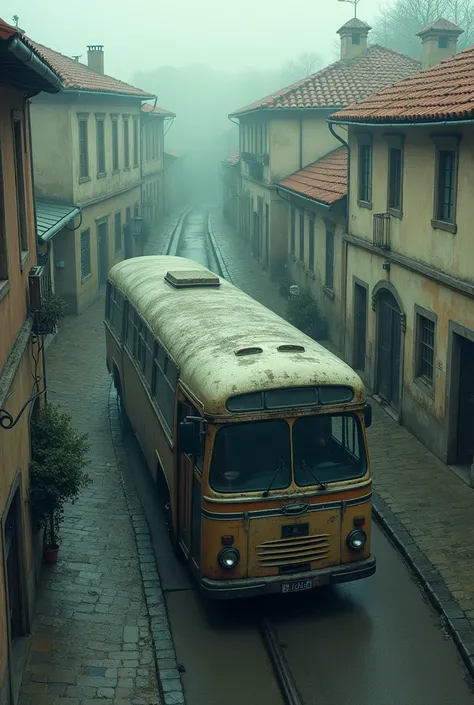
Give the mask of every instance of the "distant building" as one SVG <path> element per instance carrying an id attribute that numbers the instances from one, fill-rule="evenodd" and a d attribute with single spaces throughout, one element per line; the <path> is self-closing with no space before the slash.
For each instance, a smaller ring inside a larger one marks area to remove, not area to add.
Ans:
<path id="1" fill-rule="evenodd" d="M 35 210 L 32 179 L 29 103 L 25 96 L 31 97 L 41 92 L 56 94 L 62 89 L 61 80 L 25 41 L 19 30 L 0 20 L 0 341 L 0 661 L 0 703 L 16 703 L 21 683 L 23 662 L 34 611 L 35 591 L 42 554 L 41 537 L 34 532 L 28 504 L 30 453 L 30 417 L 34 404 L 39 402 L 45 387 L 42 352 L 38 339 L 32 333 L 32 318 L 29 299 L 29 277 L 36 262 Z"/>
<path id="2" fill-rule="evenodd" d="M 165 199 L 164 186 L 164 126 L 166 122 L 175 119 L 175 114 L 156 106 L 146 103 L 141 106 L 141 137 L 143 186 L 142 187 L 142 214 L 145 221 L 152 227 L 157 225 L 163 216 Z"/>
<path id="3" fill-rule="evenodd" d="M 39 55 L 43 61 L 61 77 L 65 89 L 60 96 L 39 95 L 32 102 L 32 123 L 35 187 L 37 202 L 39 237 L 44 244 L 42 251 L 44 260 L 49 259 L 52 287 L 69 302 L 69 313 L 80 313 L 98 297 L 100 288 L 106 283 L 108 271 L 116 262 L 141 252 L 140 234 L 142 219 L 140 202 L 142 195 L 141 133 L 140 124 L 142 103 L 155 97 L 148 93 L 104 74 L 104 51 L 101 45 L 88 46 L 88 66 L 25 38 L 27 45 Z"/>
<path id="4" fill-rule="evenodd" d="M 234 150 L 222 163 L 223 195 L 223 213 L 230 224 L 237 228 L 239 224 L 238 220 L 239 216 L 241 173 L 240 175 L 240 159 L 238 150 Z"/>
<path id="5" fill-rule="evenodd" d="M 341 260 L 334 265 L 340 268 L 344 298 L 342 325 L 345 358 L 362 374 L 369 388 L 378 396 L 394 416 L 420 438 L 436 455 L 455 468 L 459 475 L 472 484 L 474 477 L 474 248 L 472 235 L 474 174 L 472 164 L 474 137 L 474 101 L 471 88 L 474 82 L 474 51 L 473 47 L 434 65 L 454 53 L 461 29 L 441 19 L 421 32 L 423 43 L 423 65 L 431 67 L 330 117 L 333 125 L 348 132 L 351 165 L 348 198 L 348 230 L 342 237 Z"/>
<path id="6" fill-rule="evenodd" d="M 328 131 L 327 118 L 331 113 L 418 71 L 421 67 L 420 62 L 377 45 L 367 46 L 367 39 L 370 27 L 359 19 L 352 19 L 337 31 L 341 39 L 341 59 L 310 76 L 232 113 L 230 117 L 238 118 L 240 126 L 240 149 L 242 184 L 240 198 L 240 231 L 249 237 L 254 255 L 274 276 L 282 274 L 289 254 L 288 225 L 289 212 L 287 204 L 277 193 L 277 184 L 284 178 L 316 161 L 342 144 Z"/>

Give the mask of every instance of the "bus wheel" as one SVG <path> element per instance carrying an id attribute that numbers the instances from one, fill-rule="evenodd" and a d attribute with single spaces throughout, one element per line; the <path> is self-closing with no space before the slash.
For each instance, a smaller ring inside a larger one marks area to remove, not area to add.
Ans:
<path id="1" fill-rule="evenodd" d="M 115 367 L 113 379 L 114 385 L 117 392 L 118 401 L 121 421 L 123 426 L 126 431 L 130 430 L 130 422 L 124 404 L 121 383 L 119 375 Z"/>
<path id="2" fill-rule="evenodd" d="M 177 558 L 180 562 L 185 562 L 185 557 L 173 530 L 173 525 L 171 507 L 171 503 L 169 500 L 164 507 L 164 511 L 166 527 L 169 539 L 174 553 Z"/>

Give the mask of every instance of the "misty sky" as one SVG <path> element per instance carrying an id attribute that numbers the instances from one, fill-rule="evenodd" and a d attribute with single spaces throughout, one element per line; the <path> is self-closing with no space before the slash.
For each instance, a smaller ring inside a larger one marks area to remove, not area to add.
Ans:
<path id="1" fill-rule="evenodd" d="M 206 63 L 229 71 L 255 66 L 267 69 L 280 65 L 285 59 L 294 58 L 304 51 L 317 51 L 327 63 L 335 59 L 334 50 L 337 29 L 353 15 L 353 6 L 334 0 L 232 0 L 131 0 L 82 0 L 76 3 L 66 0 L 1 0 L 0 16 L 9 23 L 15 13 L 20 17 L 19 24 L 33 39 L 67 55 L 83 55 L 81 61 L 86 62 L 86 44 L 105 44 L 105 72 L 126 81 L 137 71 L 167 65 L 181 66 L 191 63 Z M 358 17 L 370 23 L 387 0 L 359 0 Z"/>

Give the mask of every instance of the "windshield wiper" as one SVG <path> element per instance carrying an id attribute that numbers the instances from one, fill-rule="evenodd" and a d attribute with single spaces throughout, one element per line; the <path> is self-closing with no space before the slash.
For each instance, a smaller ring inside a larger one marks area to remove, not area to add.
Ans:
<path id="1" fill-rule="evenodd" d="M 319 479 L 314 472 L 311 467 L 306 464 L 305 460 L 302 461 L 303 468 L 309 471 L 313 478 L 317 483 L 320 487 L 320 488 L 324 490 L 327 489 L 327 483 L 325 483 L 320 480 Z"/>
<path id="2" fill-rule="evenodd" d="M 263 493 L 262 496 L 267 497 L 279 473 L 284 467 L 284 461 L 280 460 L 279 466 L 274 474 L 268 487 Z"/>

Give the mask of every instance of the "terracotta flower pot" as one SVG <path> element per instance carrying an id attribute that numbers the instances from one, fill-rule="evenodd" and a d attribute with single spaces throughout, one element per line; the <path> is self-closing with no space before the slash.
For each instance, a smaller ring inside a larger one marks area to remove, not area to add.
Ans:
<path id="1" fill-rule="evenodd" d="M 57 564 L 59 545 L 53 545 L 45 548 L 43 554 L 45 563 L 53 565 L 52 564 Z"/>

